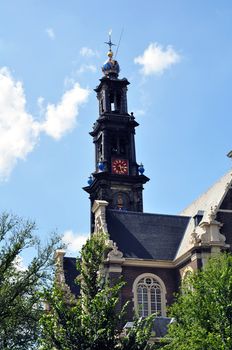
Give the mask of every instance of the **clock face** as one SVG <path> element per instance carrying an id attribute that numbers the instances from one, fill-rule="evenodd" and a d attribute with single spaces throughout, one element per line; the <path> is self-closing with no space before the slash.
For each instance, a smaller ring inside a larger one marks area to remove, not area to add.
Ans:
<path id="1" fill-rule="evenodd" d="M 112 159 L 112 173 L 117 174 L 124 175 L 128 175 L 128 160 L 120 159 Z"/>

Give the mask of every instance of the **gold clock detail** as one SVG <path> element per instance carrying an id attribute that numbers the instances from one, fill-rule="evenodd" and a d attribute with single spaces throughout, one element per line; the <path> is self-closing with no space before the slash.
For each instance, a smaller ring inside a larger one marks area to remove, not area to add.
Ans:
<path id="1" fill-rule="evenodd" d="M 128 160 L 120 159 L 112 159 L 112 172 L 113 174 L 128 175 Z"/>

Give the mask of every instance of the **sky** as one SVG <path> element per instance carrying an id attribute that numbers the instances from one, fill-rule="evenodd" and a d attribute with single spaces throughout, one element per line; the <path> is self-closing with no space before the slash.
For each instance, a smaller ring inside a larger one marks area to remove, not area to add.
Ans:
<path id="1" fill-rule="evenodd" d="M 198 0 L 147 0 L 140 2 L 129 0 L 108 1 L 48 0 L 0 0 L 0 211 L 7 211 L 37 221 L 37 233 L 44 241 L 54 229 L 63 236 L 64 242 L 69 243 L 69 253 L 75 256 L 89 234 L 90 220 L 90 205 L 88 196 L 82 189 L 87 183 L 88 177 L 94 170 L 94 148 L 89 133 L 98 115 L 98 104 L 94 90 L 102 76 L 101 67 L 106 60 L 108 33 L 112 28 L 112 41 L 118 45 L 122 33 L 119 47 L 114 47 L 121 70 L 120 78 L 126 77 L 130 82 L 128 93 L 129 112 L 133 112 L 140 125 L 136 132 L 137 163 L 143 162 L 146 176 L 150 178 L 144 189 L 144 212 L 177 214 L 205 191 L 231 168 L 231 159 L 225 156 L 232 148 L 231 136 L 232 124 L 231 112 L 232 96 L 232 1 Z"/>

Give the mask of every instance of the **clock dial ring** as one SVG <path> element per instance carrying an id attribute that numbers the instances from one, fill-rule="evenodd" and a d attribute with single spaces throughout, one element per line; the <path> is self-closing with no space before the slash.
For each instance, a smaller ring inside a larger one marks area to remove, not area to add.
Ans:
<path id="1" fill-rule="evenodd" d="M 128 160 L 115 158 L 116 159 L 112 159 L 112 172 L 113 174 L 124 175 L 128 175 Z"/>

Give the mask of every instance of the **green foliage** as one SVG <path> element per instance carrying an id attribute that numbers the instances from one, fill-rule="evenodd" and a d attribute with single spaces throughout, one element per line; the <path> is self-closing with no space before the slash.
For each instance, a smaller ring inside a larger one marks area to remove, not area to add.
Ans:
<path id="1" fill-rule="evenodd" d="M 38 292 L 51 276 L 51 268 L 53 264 L 53 255 L 58 239 L 54 237 L 45 249 L 42 248 L 33 233 L 35 229 L 35 222 L 24 221 L 18 217 L 3 213 L 0 217 L 0 349 L 5 350 L 15 349 L 13 350 L 32 349 L 35 345 L 39 330 L 38 322 L 42 308 Z M 31 262 L 27 269 L 21 269 L 17 262 L 21 254 L 25 249 L 36 246 L 38 254 Z"/>
<path id="2" fill-rule="evenodd" d="M 104 257 L 108 249 L 106 244 L 107 236 L 100 233 L 91 236 L 83 248 L 81 254 L 81 260 L 76 264 L 80 273 L 78 280 L 81 286 L 81 295 L 78 299 L 71 298 L 65 285 L 55 284 L 51 291 L 47 290 L 44 296 L 48 302 L 50 310 L 41 318 L 42 335 L 41 340 L 41 350 L 48 350 L 52 349 L 63 350 L 107 350 L 111 349 L 126 350 L 147 350 L 152 348 L 147 342 L 151 333 L 151 329 L 152 317 L 146 320 L 139 320 L 135 323 L 135 327 L 128 332 L 126 336 L 122 337 L 122 326 L 125 322 L 123 319 L 125 311 L 126 305 L 119 309 L 119 294 L 124 283 L 120 281 L 112 286 L 105 275 L 104 264 Z"/>
<path id="3" fill-rule="evenodd" d="M 78 349 L 85 349 L 85 335 L 81 331 L 81 315 L 82 309 L 80 302 L 75 300 L 70 296 L 67 302 L 67 294 L 65 290 L 60 288 L 56 285 L 50 290 L 45 290 L 44 296 L 47 302 L 50 306 L 50 310 L 47 310 L 45 314 L 43 314 L 40 321 L 43 328 L 42 331 L 41 346 L 40 348 L 44 350 L 59 349 L 65 350 Z M 78 347 L 76 346 L 82 342 L 83 347 Z M 73 343 L 74 339 L 76 343 Z"/>
<path id="4" fill-rule="evenodd" d="M 81 260 L 77 258 L 77 270 L 80 272 L 82 293 L 83 297 L 83 301 L 86 307 L 88 308 L 89 303 L 102 288 L 105 282 L 103 268 L 104 255 L 108 248 L 106 244 L 107 236 L 102 233 L 92 235 L 90 239 L 88 239 L 81 252 Z"/>
<path id="5" fill-rule="evenodd" d="M 166 350 L 232 350 L 232 255 L 221 254 L 216 257 L 210 259 L 205 268 L 201 271 L 192 275 L 184 285 L 182 293 L 178 297 L 177 301 L 171 308 L 171 315 L 177 320 L 170 327 L 166 340 L 169 343 L 163 348 Z"/>

